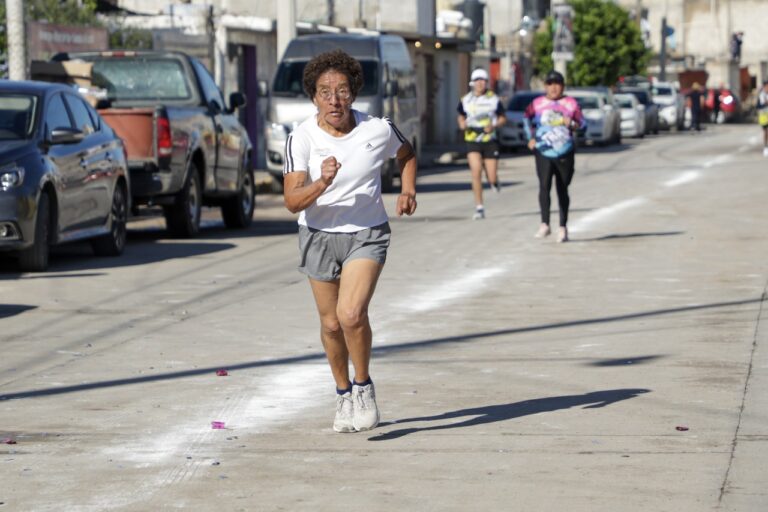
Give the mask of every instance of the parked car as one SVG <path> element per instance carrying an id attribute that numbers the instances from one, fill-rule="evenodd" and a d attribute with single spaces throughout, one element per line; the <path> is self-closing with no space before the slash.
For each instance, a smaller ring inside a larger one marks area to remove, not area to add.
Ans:
<path id="1" fill-rule="evenodd" d="M 236 110 L 246 104 L 246 97 L 240 92 L 232 93 L 227 104 L 209 72 L 199 60 L 179 52 L 125 51 L 121 52 L 93 52 L 61 54 L 54 57 L 55 61 L 78 60 L 92 63 L 92 82 L 94 87 L 106 90 L 109 108 L 98 109 L 105 120 L 125 141 L 135 210 L 142 205 L 162 205 L 168 230 L 178 237 L 192 237 L 199 232 L 202 205 L 220 206 L 226 227 L 243 228 L 251 224 L 255 201 L 255 188 L 251 156 L 252 145 L 245 128 L 240 124 Z"/>
<path id="2" fill-rule="evenodd" d="M 643 138 L 645 134 L 645 107 L 637 99 L 633 94 L 618 93 L 613 96 L 620 111 L 621 119 L 621 130 L 622 136 Z"/>
<path id="3" fill-rule="evenodd" d="M 645 108 L 645 134 L 659 134 L 659 108 L 653 101 L 651 93 L 648 89 L 641 87 L 632 87 L 620 86 L 618 92 L 623 93 L 629 93 L 635 95 L 641 104 L 643 104 Z"/>
<path id="4" fill-rule="evenodd" d="M 578 140 L 587 141 L 599 144 L 621 143 L 621 120 L 619 112 L 614 103 L 613 95 L 609 92 L 600 88 L 569 88 L 566 94 L 575 98 L 581 109 L 587 123 L 586 127 L 578 132 L 577 136 Z"/>
<path id="5" fill-rule="evenodd" d="M 304 67 L 317 54 L 339 48 L 359 60 L 363 70 L 364 84 L 353 105 L 355 109 L 379 117 L 384 116 L 390 118 L 418 154 L 420 126 L 417 98 L 416 74 L 404 39 L 396 35 L 369 35 L 343 33 L 339 34 L 316 34 L 300 36 L 292 40 L 286 49 L 280 62 L 270 90 L 264 81 L 259 84 L 261 94 L 268 95 L 267 118 L 265 124 L 265 136 L 267 159 L 267 170 L 275 179 L 275 183 L 282 183 L 285 147 L 288 134 L 301 122 L 310 117 L 317 110 L 303 91 L 302 79 Z M 382 190 L 388 193 L 394 189 L 393 181 L 399 170 L 394 159 L 389 159 L 381 168 Z"/>
<path id="6" fill-rule="evenodd" d="M 95 254 L 101 256 L 117 256 L 123 252 L 127 237 L 126 225 L 130 202 L 130 190 L 125 151 L 122 142 L 88 102 L 71 87 L 53 83 L 0 81 L 0 251 L 12 253 L 18 259 L 20 268 L 25 271 L 45 271 L 49 262 L 49 246 L 88 238 Z"/>
<path id="7" fill-rule="evenodd" d="M 499 143 L 502 148 L 507 149 L 514 149 L 527 146 L 528 141 L 525 135 L 523 117 L 524 111 L 536 97 L 543 95 L 544 91 L 520 91 L 513 95 L 508 104 L 506 111 L 506 122 L 498 130 Z"/>
<path id="8" fill-rule="evenodd" d="M 672 129 L 683 130 L 685 117 L 685 98 L 680 92 L 675 84 L 670 82 L 654 82 L 652 89 L 651 89 L 653 101 L 659 108 L 658 118 L 659 122 L 659 127 L 663 129 Z"/>
<path id="9" fill-rule="evenodd" d="M 724 88 L 711 88 L 707 90 L 705 98 L 705 119 L 711 119 L 711 121 L 720 124 L 727 122 L 731 122 L 738 121 L 742 114 L 742 107 L 737 95 L 733 93 L 730 89 Z M 716 93 L 719 97 L 720 107 L 716 120 L 711 117 L 714 115 L 714 102 Z"/>

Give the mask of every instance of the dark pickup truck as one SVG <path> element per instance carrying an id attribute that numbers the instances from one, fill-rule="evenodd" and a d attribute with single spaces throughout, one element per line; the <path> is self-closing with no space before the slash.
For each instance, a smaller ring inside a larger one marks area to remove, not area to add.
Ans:
<path id="1" fill-rule="evenodd" d="M 251 223 L 255 202 L 255 189 L 251 156 L 252 146 L 245 129 L 238 120 L 236 110 L 246 104 L 245 96 L 238 92 L 232 93 L 227 106 L 220 90 L 204 65 L 196 59 L 180 52 L 124 51 L 58 54 L 53 61 L 77 60 L 92 63 L 91 81 L 94 88 L 106 91 L 107 99 L 101 100 L 97 108 L 103 118 L 125 143 L 131 182 L 131 192 L 135 215 L 141 205 L 162 206 L 168 230 L 176 237 L 193 237 L 200 230 L 201 206 L 220 206 L 225 226 L 242 229 Z"/>

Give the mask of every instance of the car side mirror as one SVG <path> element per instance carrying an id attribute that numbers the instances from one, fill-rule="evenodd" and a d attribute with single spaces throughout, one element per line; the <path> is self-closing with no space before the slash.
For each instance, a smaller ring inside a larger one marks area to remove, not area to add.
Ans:
<path id="1" fill-rule="evenodd" d="M 269 93 L 267 82 L 263 80 L 259 80 L 257 84 L 257 89 L 259 98 L 260 97 L 266 97 L 270 94 Z"/>
<path id="2" fill-rule="evenodd" d="M 241 92 L 234 92 L 230 94 L 229 100 L 230 108 L 230 112 L 233 112 L 238 109 L 246 105 L 247 103 L 247 99 L 245 95 Z"/>
<path id="3" fill-rule="evenodd" d="M 50 142 L 52 144 L 73 144 L 78 143 L 84 140 L 85 136 L 84 132 L 78 129 L 69 127 L 63 128 L 56 128 L 51 131 Z"/>

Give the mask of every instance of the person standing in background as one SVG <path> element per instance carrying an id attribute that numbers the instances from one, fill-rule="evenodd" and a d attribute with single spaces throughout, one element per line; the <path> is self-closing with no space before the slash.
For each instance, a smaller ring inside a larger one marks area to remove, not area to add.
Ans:
<path id="1" fill-rule="evenodd" d="M 763 86 L 758 96 L 757 108 L 758 112 L 758 120 L 763 132 L 763 141 L 764 145 L 763 152 L 763 157 L 768 157 L 768 80 L 763 82 Z"/>
<path id="2" fill-rule="evenodd" d="M 702 92 L 700 84 L 698 82 L 694 82 L 691 90 L 687 95 L 687 105 L 691 114 L 691 130 L 701 131 L 701 112 L 704 101 L 704 96 Z"/>
<path id="3" fill-rule="evenodd" d="M 554 178 L 558 197 L 559 209 L 559 227 L 557 242 L 568 242 L 567 224 L 570 201 L 568 187 L 574 174 L 575 158 L 575 142 L 573 132 L 587 125 L 576 99 L 562 95 L 565 87 L 563 74 L 552 70 L 545 78 L 545 95 L 535 98 L 524 112 L 524 128 L 528 141 L 528 146 L 535 154 L 536 169 L 539 182 L 539 199 L 541 224 L 534 237 L 543 238 L 550 234 L 550 189 Z"/>
<path id="4" fill-rule="evenodd" d="M 499 152 L 499 147 L 495 130 L 506 122 L 503 105 L 499 97 L 492 91 L 488 89 L 488 73 L 482 69 L 475 69 L 471 75 L 470 85 L 473 89 L 461 99 L 457 108 L 458 113 L 457 122 L 460 129 L 464 130 L 464 138 L 467 148 L 467 158 L 471 173 L 473 194 L 475 202 L 475 211 L 472 218 L 476 220 L 485 218 L 485 211 L 483 203 L 483 193 L 482 176 L 484 168 L 490 185 L 496 192 L 500 192 L 501 188 L 497 173 Z"/>

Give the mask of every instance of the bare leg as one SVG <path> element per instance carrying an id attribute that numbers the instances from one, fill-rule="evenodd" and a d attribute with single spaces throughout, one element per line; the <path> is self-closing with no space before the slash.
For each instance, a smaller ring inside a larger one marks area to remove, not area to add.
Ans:
<path id="1" fill-rule="evenodd" d="M 468 163 L 470 168 L 472 181 L 472 190 L 475 201 L 475 205 L 483 205 L 482 186 L 482 182 L 483 160 L 480 152 L 469 152 L 467 155 Z"/>
<path id="2" fill-rule="evenodd" d="M 488 158 L 483 161 L 485 167 L 487 178 L 492 187 L 498 183 L 498 177 L 497 172 L 498 164 L 498 160 L 494 158 Z"/>
<path id="3" fill-rule="evenodd" d="M 355 373 L 354 377 L 356 382 L 365 382 L 369 377 L 369 366 L 371 354 L 372 334 L 368 314 L 368 308 L 383 266 L 375 261 L 368 259 L 355 259 L 346 263 L 342 270 L 336 315 L 343 331 L 343 335 L 346 342 L 349 355 L 354 367 Z"/>
<path id="4" fill-rule="evenodd" d="M 339 280 L 328 282 L 309 279 L 317 307 L 321 323 L 321 339 L 336 385 L 337 389 L 347 389 L 349 385 L 349 355 L 345 338 L 336 314 L 338 302 L 340 284 Z"/>

